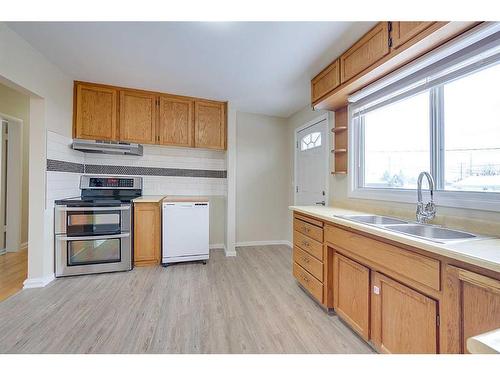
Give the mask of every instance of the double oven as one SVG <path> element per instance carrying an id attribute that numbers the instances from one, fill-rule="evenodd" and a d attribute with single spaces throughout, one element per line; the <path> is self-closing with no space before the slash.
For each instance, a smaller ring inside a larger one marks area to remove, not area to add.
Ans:
<path id="1" fill-rule="evenodd" d="M 59 200 L 55 202 L 55 269 L 56 277 L 131 270 L 133 262 L 133 217 L 132 200 L 142 194 L 142 180 L 138 177 L 123 177 L 89 176 L 81 176 L 80 187 L 82 193 L 80 197 Z"/>

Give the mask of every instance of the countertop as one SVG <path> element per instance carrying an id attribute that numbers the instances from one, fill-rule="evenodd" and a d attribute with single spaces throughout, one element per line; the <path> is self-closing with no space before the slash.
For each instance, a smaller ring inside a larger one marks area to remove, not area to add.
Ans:
<path id="1" fill-rule="evenodd" d="M 479 335 L 472 337 L 467 340 L 467 348 L 470 353 L 477 354 L 496 354 L 500 353 L 500 328 L 492 331 Z"/>
<path id="2" fill-rule="evenodd" d="M 165 196 L 163 200 L 165 202 L 207 202 L 209 201 L 208 197 L 200 196 Z"/>
<path id="3" fill-rule="evenodd" d="M 146 195 L 133 199 L 133 203 L 159 203 L 163 201 L 172 202 L 207 202 L 209 201 L 208 197 L 202 196 L 187 196 L 165 195 Z"/>
<path id="4" fill-rule="evenodd" d="M 137 203 L 158 203 L 162 201 L 165 197 L 165 195 L 143 195 L 145 196 L 141 196 L 132 200 L 132 202 Z"/>
<path id="5" fill-rule="evenodd" d="M 311 206 L 289 206 L 290 210 L 316 217 L 322 220 L 337 224 L 391 240 L 428 251 L 428 252 L 454 259 L 500 273 L 500 238 L 482 238 L 465 241 L 460 241 L 442 244 L 387 230 L 382 228 L 360 223 L 337 217 L 334 215 L 370 215 L 371 213 L 349 210 L 335 207 Z"/>

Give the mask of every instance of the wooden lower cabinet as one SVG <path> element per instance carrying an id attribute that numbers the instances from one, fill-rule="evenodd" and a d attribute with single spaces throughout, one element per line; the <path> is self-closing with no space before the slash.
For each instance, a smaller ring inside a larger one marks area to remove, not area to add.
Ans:
<path id="1" fill-rule="evenodd" d="M 338 253 L 334 253 L 334 308 L 339 316 L 349 323 L 349 325 L 365 339 L 369 340 L 370 333 L 369 329 L 370 315 L 370 270 L 366 267 Z"/>
<path id="2" fill-rule="evenodd" d="M 433 354 L 438 353 L 438 310 L 436 301 L 378 272 L 374 272 L 372 278 L 371 337 L 374 344 L 382 353 L 414 353 Z"/>
<path id="3" fill-rule="evenodd" d="M 323 284 L 298 264 L 294 262 L 293 267 L 293 275 L 300 284 L 320 303 L 323 303 Z"/>
<path id="4" fill-rule="evenodd" d="M 496 329 L 500 328 L 500 281 L 466 270 L 449 265 L 446 269 L 444 298 L 443 303 L 444 308 L 443 319 L 443 334 L 442 347 L 449 353 L 467 353 L 467 339 L 474 336 Z"/>
<path id="5" fill-rule="evenodd" d="M 134 266 L 142 266 L 159 264 L 161 259 L 161 207 L 160 203 L 134 203 Z"/>

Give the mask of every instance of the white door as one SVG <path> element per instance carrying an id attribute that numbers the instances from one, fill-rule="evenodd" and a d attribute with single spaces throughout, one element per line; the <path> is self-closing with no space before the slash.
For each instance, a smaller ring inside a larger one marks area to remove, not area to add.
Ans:
<path id="1" fill-rule="evenodd" d="M 296 198 L 295 205 L 325 205 L 327 200 L 328 166 L 329 157 L 327 120 L 324 119 L 316 123 L 301 130 L 297 131 L 296 156 Z"/>

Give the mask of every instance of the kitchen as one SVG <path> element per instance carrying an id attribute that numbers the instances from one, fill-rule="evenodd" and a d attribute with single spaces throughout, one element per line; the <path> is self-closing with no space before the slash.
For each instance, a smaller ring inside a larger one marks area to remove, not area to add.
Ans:
<path id="1" fill-rule="evenodd" d="M 377 21 L 337 22 L 146 23 L 5 22 L 0 24 L 1 44 L 11 53 L 0 66 L 2 83 L 29 96 L 29 238 L 26 280 L 16 293 L 0 303 L 0 336 L 0 353 L 232 353 L 429 354 L 498 353 L 500 316 L 500 218 L 498 214 L 498 145 L 495 98 L 487 89 L 499 79 L 500 24 L 496 22 L 461 21 L 387 21 L 385 17 Z M 299 70 L 301 77 L 298 88 L 286 91 L 289 80 L 296 82 Z M 27 61 L 35 61 L 43 75 L 34 73 Z M 488 111 L 462 111 L 480 105 Z M 155 50 L 167 34 L 166 48 Z M 187 39 L 200 50 L 185 49 Z M 132 45 L 137 53 L 124 60 Z M 481 89 L 485 95 L 468 95 Z M 183 59 L 170 58 L 183 52 Z"/>

